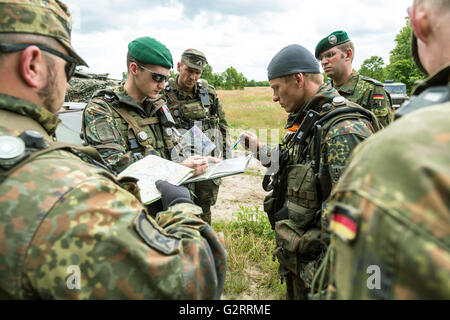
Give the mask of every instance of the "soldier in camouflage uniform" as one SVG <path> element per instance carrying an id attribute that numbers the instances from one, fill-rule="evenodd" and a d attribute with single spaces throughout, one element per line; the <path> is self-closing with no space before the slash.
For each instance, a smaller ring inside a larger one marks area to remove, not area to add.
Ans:
<path id="1" fill-rule="evenodd" d="M 264 180 L 264 189 L 272 192 L 265 200 L 264 207 L 275 230 L 277 248 L 274 254 L 280 263 L 279 272 L 281 277 L 286 279 L 288 299 L 305 299 L 310 289 L 313 276 L 326 252 L 329 236 L 322 227 L 322 212 L 331 189 L 337 182 L 353 149 L 362 141 L 379 129 L 380 125 L 374 114 L 340 96 L 336 90 L 324 84 L 319 65 L 313 55 L 300 45 L 290 45 L 279 52 L 273 59 L 268 68 L 268 74 L 270 85 L 273 90 L 273 100 L 281 105 L 289 115 L 286 127 L 290 132 L 285 136 L 280 147 L 270 150 L 259 142 L 254 134 L 246 132 L 241 135 L 247 148 L 257 154 L 264 165 L 278 164 L 279 169 L 272 177 L 270 185 L 267 174 Z M 271 156 L 272 162 L 267 161 Z"/>
<path id="2" fill-rule="evenodd" d="M 345 31 L 336 31 L 331 34 L 320 41 L 316 47 L 315 54 L 316 58 L 320 61 L 324 71 L 331 80 L 331 85 L 338 91 L 340 95 L 357 104 L 373 112 L 384 127 L 388 126 L 393 121 L 393 111 L 391 99 L 389 94 L 384 88 L 383 84 L 376 80 L 361 75 L 356 71 L 352 69 L 352 63 L 355 51 L 354 45 Z"/>
<path id="3" fill-rule="evenodd" d="M 195 49 L 188 49 L 183 52 L 180 63 L 176 66 L 179 74 L 176 78 L 170 78 L 167 86 L 165 90 L 165 97 L 168 106 L 177 124 L 177 128 L 188 130 L 196 125 L 216 144 L 215 155 L 227 157 L 227 146 L 226 139 L 228 136 L 228 126 L 222 106 L 213 87 L 209 85 L 207 81 L 200 78 L 203 70 L 207 63 L 207 59 L 203 53 Z M 211 208 L 216 202 L 221 182 L 221 179 L 214 179 L 195 183 L 192 187 L 195 195 L 194 199 L 195 203 L 202 207 L 202 219 L 211 224 Z"/>
<path id="4" fill-rule="evenodd" d="M 113 168 L 116 173 L 120 173 L 130 165 L 148 155 L 156 155 L 166 159 L 172 159 L 174 145 L 172 140 L 174 123 L 166 104 L 159 94 L 165 87 L 169 72 L 173 65 L 170 51 L 161 43 L 155 39 L 148 37 L 144 37 L 133 40 L 128 46 L 127 62 L 128 72 L 128 77 L 126 82 L 118 87 L 97 91 L 86 107 L 83 114 L 83 133 L 86 142 L 96 148 L 104 160 Z M 180 164 L 195 169 L 195 176 L 207 169 L 207 159 L 199 156 L 187 159 Z"/>
<path id="5" fill-rule="evenodd" d="M 74 146 L 55 143 L 52 138 L 59 121 L 56 115 L 63 102 L 67 84 L 77 65 L 87 65 L 75 52 L 70 43 L 70 16 L 67 6 L 58 1 L 1 0 L 0 6 L 0 299 L 218 299 L 223 287 L 226 256 L 222 241 L 207 224 L 197 217 L 202 211 L 191 203 L 187 189 L 162 183 L 158 184 L 167 210 L 158 214 L 154 220 L 149 216 L 137 197 L 120 187 L 115 175 L 81 160 L 100 163 L 102 159 L 93 148 L 79 150 Z M 123 181 L 131 189 L 136 186 L 135 181 Z"/>
<path id="6" fill-rule="evenodd" d="M 332 216 L 331 230 L 334 234 L 331 241 L 331 253 L 332 277 L 338 299 L 450 299 L 450 73 L 450 41 L 447 32 L 450 28 L 450 0 L 418 0 L 408 10 L 413 31 L 413 54 L 420 69 L 432 75 L 415 89 L 413 97 L 397 111 L 396 118 L 400 118 L 382 132 L 369 139 L 356 150 L 345 173 L 331 196 L 330 205 Z"/>

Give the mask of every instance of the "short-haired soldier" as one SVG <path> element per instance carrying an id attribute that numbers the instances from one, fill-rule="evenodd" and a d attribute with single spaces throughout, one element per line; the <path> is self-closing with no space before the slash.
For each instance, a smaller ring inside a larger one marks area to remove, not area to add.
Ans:
<path id="1" fill-rule="evenodd" d="M 286 127 L 289 131 L 283 139 L 280 148 L 269 149 L 260 143 L 254 134 L 245 131 L 241 136 L 245 138 L 244 144 L 260 157 L 265 166 L 271 165 L 265 159 L 272 158 L 272 162 L 280 167 L 270 178 L 267 174 L 264 180 L 264 189 L 272 193 L 265 199 L 264 207 L 275 231 L 276 247 L 274 254 L 280 263 L 279 272 L 281 278 L 286 280 L 288 299 L 306 299 L 311 289 L 313 277 L 327 250 L 329 236 L 326 231 L 327 219 L 323 212 L 328 196 L 345 168 L 352 150 L 362 141 L 381 127 L 374 114 L 340 96 L 335 89 L 324 84 L 317 60 L 308 50 L 299 45 L 291 45 L 282 49 L 272 60 L 268 67 L 268 77 L 273 93 L 273 100 L 281 105 L 289 115 Z M 325 285 L 317 290 L 325 289 Z"/>
<path id="2" fill-rule="evenodd" d="M 166 211 L 157 213 L 155 220 L 149 216 L 138 198 L 120 186 L 114 175 L 89 163 L 99 163 L 103 160 L 94 149 L 54 143 L 54 134 L 59 121 L 56 115 L 63 102 L 68 82 L 78 65 L 87 65 L 77 54 L 70 43 L 71 19 L 67 6 L 60 1 L 52 0 L 40 1 L 0 0 L 0 299 L 218 299 L 222 291 L 225 273 L 226 253 L 221 240 L 207 224 L 197 217 L 201 212 L 200 208 L 193 205 L 187 190 L 162 182 L 158 184 Z M 124 181 L 132 191 L 135 181 Z"/>
<path id="3" fill-rule="evenodd" d="M 388 126 L 393 120 L 393 112 L 391 99 L 389 94 L 384 88 L 382 83 L 376 80 L 360 75 L 357 71 L 353 70 L 352 64 L 355 54 L 355 46 L 345 31 L 335 31 L 320 41 L 316 46 L 315 55 L 320 62 L 325 73 L 331 80 L 331 85 L 338 91 L 340 95 L 357 104 L 373 112 L 384 127 Z"/>

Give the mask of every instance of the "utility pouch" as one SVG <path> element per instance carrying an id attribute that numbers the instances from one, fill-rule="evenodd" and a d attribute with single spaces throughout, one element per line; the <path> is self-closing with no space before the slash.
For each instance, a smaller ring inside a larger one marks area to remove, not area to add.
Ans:
<path id="1" fill-rule="evenodd" d="M 299 265 L 299 249 L 304 231 L 298 228 L 294 222 L 290 220 L 282 220 L 275 223 L 275 235 L 277 248 L 275 254 L 280 264 L 285 268 L 296 275 L 298 275 Z"/>
<path id="2" fill-rule="evenodd" d="M 305 285 L 309 287 L 315 274 L 326 251 L 326 246 L 320 238 L 320 230 L 314 228 L 307 231 L 299 227 L 292 220 L 281 220 L 275 224 L 275 233 L 277 248 L 275 254 L 280 264 L 286 269 L 303 279 Z"/>
<path id="3" fill-rule="evenodd" d="M 182 106 L 181 109 L 184 119 L 194 120 L 198 120 L 206 118 L 206 112 L 204 107 L 197 102 L 189 104 L 187 104 Z"/>

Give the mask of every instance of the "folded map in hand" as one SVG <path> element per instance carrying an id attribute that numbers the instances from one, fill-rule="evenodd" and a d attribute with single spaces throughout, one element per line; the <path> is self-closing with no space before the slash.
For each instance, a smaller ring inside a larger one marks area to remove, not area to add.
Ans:
<path id="1" fill-rule="evenodd" d="M 249 155 L 239 157 L 225 160 L 218 163 L 209 163 L 209 168 L 203 173 L 198 176 L 189 179 L 184 181 L 183 184 L 220 178 L 245 172 L 251 159 L 253 155 L 249 153 Z"/>
<path id="2" fill-rule="evenodd" d="M 126 176 L 132 177 L 137 179 L 140 190 L 141 199 L 143 203 L 148 204 L 155 202 L 161 198 L 161 194 L 157 189 L 155 183 L 159 180 L 163 180 L 176 185 L 180 185 L 194 174 L 194 170 L 184 166 L 157 156 L 150 155 L 132 164 L 118 175 L 119 179 Z"/>

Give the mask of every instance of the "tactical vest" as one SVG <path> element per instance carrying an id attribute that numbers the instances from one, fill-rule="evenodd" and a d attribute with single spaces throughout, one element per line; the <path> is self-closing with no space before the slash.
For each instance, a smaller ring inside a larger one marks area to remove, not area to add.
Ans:
<path id="1" fill-rule="evenodd" d="M 169 160 L 171 149 L 174 147 L 170 131 L 164 130 L 161 126 L 157 113 L 159 109 L 165 102 L 161 99 L 149 104 L 146 111 L 129 99 L 127 99 L 110 90 L 100 90 L 95 93 L 92 98 L 102 98 L 108 105 L 121 134 L 127 140 L 128 150 L 138 159 L 151 154 L 157 155 Z M 86 128 L 83 120 L 83 132 L 86 141 Z M 146 112 L 151 111 L 150 117 Z M 101 144 L 95 148 L 102 148 Z"/>
<path id="2" fill-rule="evenodd" d="M 96 150 L 90 147 L 80 147 L 63 143 L 55 143 L 51 139 L 36 122 L 24 116 L 20 115 L 4 110 L 0 110 L 0 127 L 12 129 L 16 129 L 22 132 L 18 138 L 9 134 L 0 135 L 0 139 L 7 139 L 0 142 L 7 154 L 0 153 L 0 188 L 13 173 L 42 155 L 59 150 L 67 151 L 86 161 L 104 168 L 106 165 Z M 13 299 L 35 298 L 37 297 L 27 297 L 26 293 L 23 289 L 23 270 L 30 242 L 43 221 L 47 218 L 48 211 L 42 211 L 42 208 L 36 207 L 26 214 L 33 218 L 33 223 L 28 223 L 20 233 L 13 233 L 21 236 L 16 239 L 7 238 L 9 244 L 6 256 L 2 255 L 2 263 L 6 263 L 7 269 L 2 271 L 2 277 L 0 277 L 0 299 Z M 45 208 L 53 208 L 61 197 L 61 190 L 54 189 L 54 194 L 49 193 L 45 200 Z M 101 174 L 113 181 L 116 181 L 113 176 L 101 170 Z M 74 186 L 66 185 L 65 187 L 69 190 Z M 19 189 L 23 186 L 18 185 Z M 13 124 L 14 128 L 10 128 Z"/>
<path id="3" fill-rule="evenodd" d="M 364 118 L 371 124 L 373 133 L 380 130 L 381 126 L 374 114 L 349 101 L 342 98 L 338 103 L 324 104 L 317 120 L 308 132 L 305 132 L 301 143 L 298 143 L 296 134 L 292 133 L 285 137 L 280 148 L 280 156 L 279 171 L 272 176 L 272 182 L 269 186 L 268 176 L 265 177 L 263 184 L 264 190 L 273 192 L 266 198 L 264 209 L 268 214 L 273 227 L 276 221 L 287 219 L 294 221 L 299 228 L 306 229 L 316 226 L 320 227 L 320 218 L 322 202 L 327 198 L 331 191 L 332 185 L 331 178 L 323 172 L 322 155 L 325 151 L 325 138 L 331 127 L 344 120 L 356 120 Z"/>
<path id="4" fill-rule="evenodd" d="M 197 83 L 198 89 L 198 97 L 191 99 L 181 99 L 174 88 L 177 88 L 176 79 L 171 78 L 165 92 L 167 99 L 168 106 L 177 123 L 177 128 L 188 130 L 196 124 L 205 133 L 210 129 L 219 129 L 219 120 L 217 107 L 216 94 L 213 88 L 209 86 L 207 81 L 203 79 Z"/>

